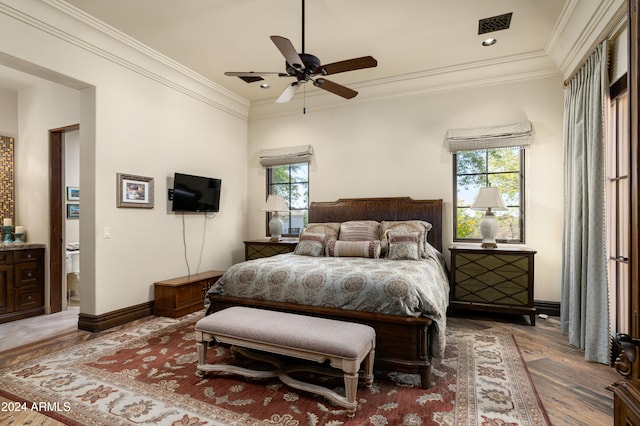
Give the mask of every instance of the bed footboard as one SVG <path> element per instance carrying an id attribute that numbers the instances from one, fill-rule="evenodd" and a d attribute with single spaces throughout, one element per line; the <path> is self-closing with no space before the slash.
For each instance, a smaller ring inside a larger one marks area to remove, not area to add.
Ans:
<path id="1" fill-rule="evenodd" d="M 295 313 L 353 322 L 369 325 L 376 331 L 376 356 L 375 363 L 377 367 L 403 372 L 420 374 L 422 389 L 430 387 L 431 378 L 430 327 L 435 326 L 430 318 L 418 317 L 420 318 L 330 308 L 234 297 L 215 294 L 209 296 L 211 303 L 208 313 L 215 312 L 233 306 L 244 306 Z"/>

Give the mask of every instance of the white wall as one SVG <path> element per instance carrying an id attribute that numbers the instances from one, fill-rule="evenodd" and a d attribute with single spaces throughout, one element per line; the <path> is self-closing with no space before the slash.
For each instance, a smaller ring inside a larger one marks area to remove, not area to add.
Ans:
<path id="1" fill-rule="evenodd" d="M 80 313 L 98 315 L 153 300 L 153 282 L 187 274 L 182 243 L 182 217 L 167 213 L 167 178 L 177 171 L 222 178 L 221 212 L 204 226 L 204 215 L 185 216 L 187 255 L 193 274 L 201 257 L 200 270 L 225 269 L 233 262 L 241 259 L 246 215 L 246 148 L 248 103 L 205 83 L 196 76 L 187 75 L 171 62 L 147 57 L 134 48 L 121 43 L 60 12 L 44 2 L 7 0 L 0 3 L 0 52 L 21 68 L 62 84 L 47 84 L 20 92 L 19 119 L 20 148 L 17 152 L 19 217 L 29 233 L 29 241 L 48 243 L 48 130 L 79 122 L 81 206 L 80 231 L 82 280 Z M 116 208 L 116 176 L 118 172 L 155 178 L 155 209 Z M 106 227 L 111 229 L 111 239 L 102 238 Z M 62 31 L 49 31 L 52 25 Z M 47 293 L 49 280 L 47 267 L 46 271 Z"/>
<path id="2" fill-rule="evenodd" d="M 18 134 L 18 111 L 17 107 L 18 101 L 18 97 L 17 92 L 10 90 L 0 88 L 0 135 L 17 138 Z"/>
<path id="3" fill-rule="evenodd" d="M 73 131 L 64 133 L 64 155 L 65 161 L 64 172 L 65 198 L 68 198 L 67 187 L 80 187 L 80 144 L 79 131 Z M 80 231 L 79 220 L 74 218 L 70 219 L 67 218 L 65 224 L 65 243 L 75 242 L 79 242 L 80 238 Z M 75 204 L 80 201 L 70 201 L 66 199 L 63 215 L 66 217 L 66 204 Z"/>
<path id="4" fill-rule="evenodd" d="M 446 148 L 444 137 L 447 129 L 511 123 L 527 119 L 532 121 L 535 133 L 533 147 L 526 151 L 526 246 L 539 251 L 536 256 L 535 299 L 550 301 L 560 300 L 563 148 L 562 143 L 563 92 L 561 78 L 556 77 L 367 102 L 343 102 L 344 107 L 314 111 L 314 106 L 308 102 L 306 115 L 298 114 L 254 120 L 249 123 L 248 197 L 249 237 L 253 238 L 265 235 L 263 213 L 259 211 L 265 188 L 265 173 L 258 163 L 258 154 L 261 149 L 311 143 L 316 154 L 310 168 L 310 201 L 331 201 L 339 198 L 358 197 L 409 196 L 417 199 L 444 199 L 443 237 L 446 256 L 453 236 L 452 214 L 453 185 L 452 178 L 452 156 Z"/>

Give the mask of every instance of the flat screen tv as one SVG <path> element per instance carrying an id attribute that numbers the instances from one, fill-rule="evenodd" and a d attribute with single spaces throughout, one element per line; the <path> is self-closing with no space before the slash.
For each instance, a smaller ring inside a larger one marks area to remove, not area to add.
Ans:
<path id="1" fill-rule="evenodd" d="M 172 211 L 177 212 L 218 212 L 220 199 L 221 183 L 220 179 L 197 176 L 179 173 L 174 173 L 174 185 L 172 199 Z"/>

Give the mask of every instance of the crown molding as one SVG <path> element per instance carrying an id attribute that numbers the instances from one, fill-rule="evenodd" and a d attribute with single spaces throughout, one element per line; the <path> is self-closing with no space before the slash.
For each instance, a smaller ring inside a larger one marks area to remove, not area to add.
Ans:
<path id="1" fill-rule="evenodd" d="M 563 10 L 546 47 L 545 51 L 554 61 L 565 79 L 581 66 L 594 49 L 596 45 L 604 40 L 626 14 L 626 0 L 621 0 L 570 0 Z"/>
<path id="2" fill-rule="evenodd" d="M 316 88 L 307 93 L 297 93 L 289 103 L 275 104 L 275 98 L 251 102 L 249 121 L 300 114 L 306 104 L 312 110 L 320 110 L 351 107 L 362 103 L 460 90 L 493 85 L 498 85 L 551 77 L 561 78 L 558 69 L 545 52 L 538 51 L 494 59 L 463 64 L 353 84 L 349 86 L 359 91 L 358 97 L 350 100 L 346 100 Z"/>
<path id="3" fill-rule="evenodd" d="M 44 0 L 35 5 L 20 3 L 18 8 L 10 6 L 11 1 L 0 2 L 0 12 L 16 20 L 128 70 L 170 88 L 229 114 L 244 120 L 248 120 L 249 101 L 227 90 L 208 79 L 152 49 L 112 27 L 96 19 L 62 0 Z M 63 18 L 50 16 L 51 10 L 42 10 L 46 5 L 62 14 Z M 58 26 L 49 22 L 59 21 L 65 26 Z M 47 21 L 38 18 L 45 14 Z M 87 27 L 94 31 L 87 32 Z"/>

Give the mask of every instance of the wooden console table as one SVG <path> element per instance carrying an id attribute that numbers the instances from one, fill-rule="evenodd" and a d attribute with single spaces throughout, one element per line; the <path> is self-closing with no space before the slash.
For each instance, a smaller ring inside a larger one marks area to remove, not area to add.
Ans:
<path id="1" fill-rule="evenodd" d="M 206 293 L 217 281 L 225 272 L 215 270 L 157 282 L 154 283 L 154 315 L 159 316 L 165 316 L 175 318 L 191 313 L 204 308 L 204 298 Z"/>

